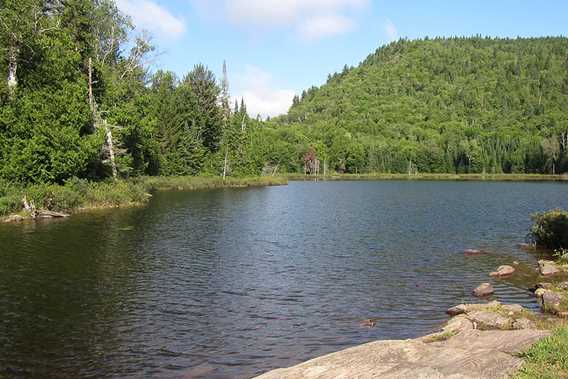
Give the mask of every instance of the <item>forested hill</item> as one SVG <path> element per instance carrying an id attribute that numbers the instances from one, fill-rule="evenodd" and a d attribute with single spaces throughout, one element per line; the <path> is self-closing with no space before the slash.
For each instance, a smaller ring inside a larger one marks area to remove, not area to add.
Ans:
<path id="1" fill-rule="evenodd" d="M 568 135 L 568 38 L 495 39 L 476 37 L 472 38 L 442 38 L 411 41 L 401 40 L 380 48 L 355 68 L 346 68 L 340 73 L 330 75 L 326 84 L 319 88 L 311 88 L 295 99 L 288 115 L 272 121 L 276 127 L 285 124 L 292 130 L 307 137 L 332 169 L 343 171 L 408 172 L 516 172 L 555 173 L 568 171 L 567 147 Z"/>

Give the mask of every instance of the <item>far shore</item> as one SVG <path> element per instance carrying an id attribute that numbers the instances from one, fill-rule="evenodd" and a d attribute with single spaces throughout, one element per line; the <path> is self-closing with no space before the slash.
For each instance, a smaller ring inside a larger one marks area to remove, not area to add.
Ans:
<path id="1" fill-rule="evenodd" d="M 4 196 L 0 198 L 0 223 L 15 223 L 28 220 L 50 218 L 63 218 L 75 213 L 104 209 L 143 206 L 148 202 L 154 192 L 159 191 L 188 191 L 214 189 L 258 187 L 286 185 L 289 180 L 283 176 L 231 178 L 196 176 L 198 177 L 145 177 L 128 180 L 97 182 L 80 181 L 70 182 L 64 185 L 34 185 L 22 188 L 14 187 Z M 33 208 L 25 209 L 24 200 Z"/>
<path id="2" fill-rule="evenodd" d="M 568 182 L 568 174 L 558 175 L 532 174 L 444 174 L 426 173 L 408 174 L 386 173 L 348 174 L 335 174 L 319 175 L 289 174 L 283 174 L 287 179 L 293 181 L 312 180 L 335 181 L 374 181 L 402 180 L 421 181 L 508 181 L 531 182 Z"/>

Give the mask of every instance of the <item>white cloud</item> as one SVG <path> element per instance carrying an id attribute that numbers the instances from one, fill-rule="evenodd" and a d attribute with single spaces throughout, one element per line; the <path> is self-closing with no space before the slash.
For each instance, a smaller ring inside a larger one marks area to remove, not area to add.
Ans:
<path id="1" fill-rule="evenodd" d="M 116 2 L 119 9 L 124 13 L 132 17 L 133 22 L 137 28 L 148 30 L 161 38 L 173 39 L 179 37 L 185 32 L 186 28 L 185 22 L 180 18 L 172 14 L 165 8 L 150 0 L 117 0 Z"/>
<path id="2" fill-rule="evenodd" d="M 199 13 L 211 16 L 220 13 L 232 24 L 255 31 L 259 29 L 289 29 L 295 31 L 299 37 L 313 39 L 327 37 L 350 31 L 355 24 L 354 17 L 357 10 L 363 9 L 370 4 L 370 0 L 190 0 Z"/>
<path id="3" fill-rule="evenodd" d="M 237 94 L 233 99 L 233 101 L 243 98 L 247 107 L 248 112 L 253 118 L 259 114 L 264 118 L 271 117 L 286 113 L 291 105 L 296 91 L 289 89 L 285 89 L 275 88 L 273 76 L 256 66 L 248 65 L 242 75 L 237 76 L 236 84 Z"/>
<path id="4" fill-rule="evenodd" d="M 333 36 L 347 32 L 354 28 L 354 23 L 352 19 L 343 16 L 335 15 L 324 15 L 322 16 L 317 16 L 307 19 L 299 28 L 300 34 L 309 40 L 316 40 L 325 37 Z"/>
<path id="5" fill-rule="evenodd" d="M 390 42 L 394 41 L 398 39 L 398 31 L 396 27 L 392 21 L 388 19 L 387 18 L 385 25 L 385 32 L 388 38 L 389 42 Z"/>

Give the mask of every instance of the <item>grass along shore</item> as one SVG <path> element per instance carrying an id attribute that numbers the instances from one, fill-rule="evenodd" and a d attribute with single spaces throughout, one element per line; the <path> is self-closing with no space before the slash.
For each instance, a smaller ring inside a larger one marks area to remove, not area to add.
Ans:
<path id="1" fill-rule="evenodd" d="M 96 182 L 80 179 L 74 179 L 67 181 L 64 185 L 50 184 L 40 184 L 23 187 L 7 183 L 0 182 L 0 222 L 5 221 L 12 215 L 18 215 L 26 218 L 30 218 L 30 212 L 24 209 L 24 199 L 38 210 L 49 210 L 57 212 L 71 213 L 82 210 L 102 208 L 113 208 L 142 205 L 149 201 L 152 193 L 156 191 L 173 190 L 194 190 L 224 188 L 238 188 L 262 186 L 284 185 L 288 182 L 286 178 L 275 177 L 228 178 L 224 180 L 220 177 L 141 177 L 127 180 Z"/>
<path id="2" fill-rule="evenodd" d="M 379 173 L 369 173 L 367 174 L 332 174 L 315 176 L 311 175 L 297 174 L 282 174 L 289 180 L 313 180 L 315 179 L 327 181 L 372 180 L 395 180 L 438 181 L 529 181 L 545 181 L 568 182 L 568 174 L 558 175 L 530 174 L 435 174 L 429 173 L 407 174 Z"/>

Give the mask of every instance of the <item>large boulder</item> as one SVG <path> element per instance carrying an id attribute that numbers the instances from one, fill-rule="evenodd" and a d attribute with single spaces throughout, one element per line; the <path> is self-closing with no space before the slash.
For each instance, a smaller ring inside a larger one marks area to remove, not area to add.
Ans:
<path id="1" fill-rule="evenodd" d="M 507 265 L 502 265 L 494 272 L 490 273 L 490 276 L 495 277 L 501 277 L 508 276 L 512 275 L 515 271 L 515 268 L 511 266 Z"/>
<path id="2" fill-rule="evenodd" d="M 470 330 L 470 329 L 449 338 L 426 342 L 422 339 L 398 341 L 377 341 L 320 357 L 289 368 L 278 369 L 259 376 L 258 379 L 294 379 L 298 378 L 315 379 L 350 378 L 375 378 L 390 379 L 410 378 L 433 379 L 449 378 L 458 379 L 491 378 L 509 378 L 522 366 L 523 361 L 519 354 L 544 337 L 549 336 L 550 332 L 537 330 L 493 331 Z"/>
<path id="3" fill-rule="evenodd" d="M 482 284 L 477 287 L 477 288 L 473 290 L 473 294 L 478 297 L 486 297 L 494 293 L 495 291 L 493 287 L 490 283 L 482 283 Z"/>

